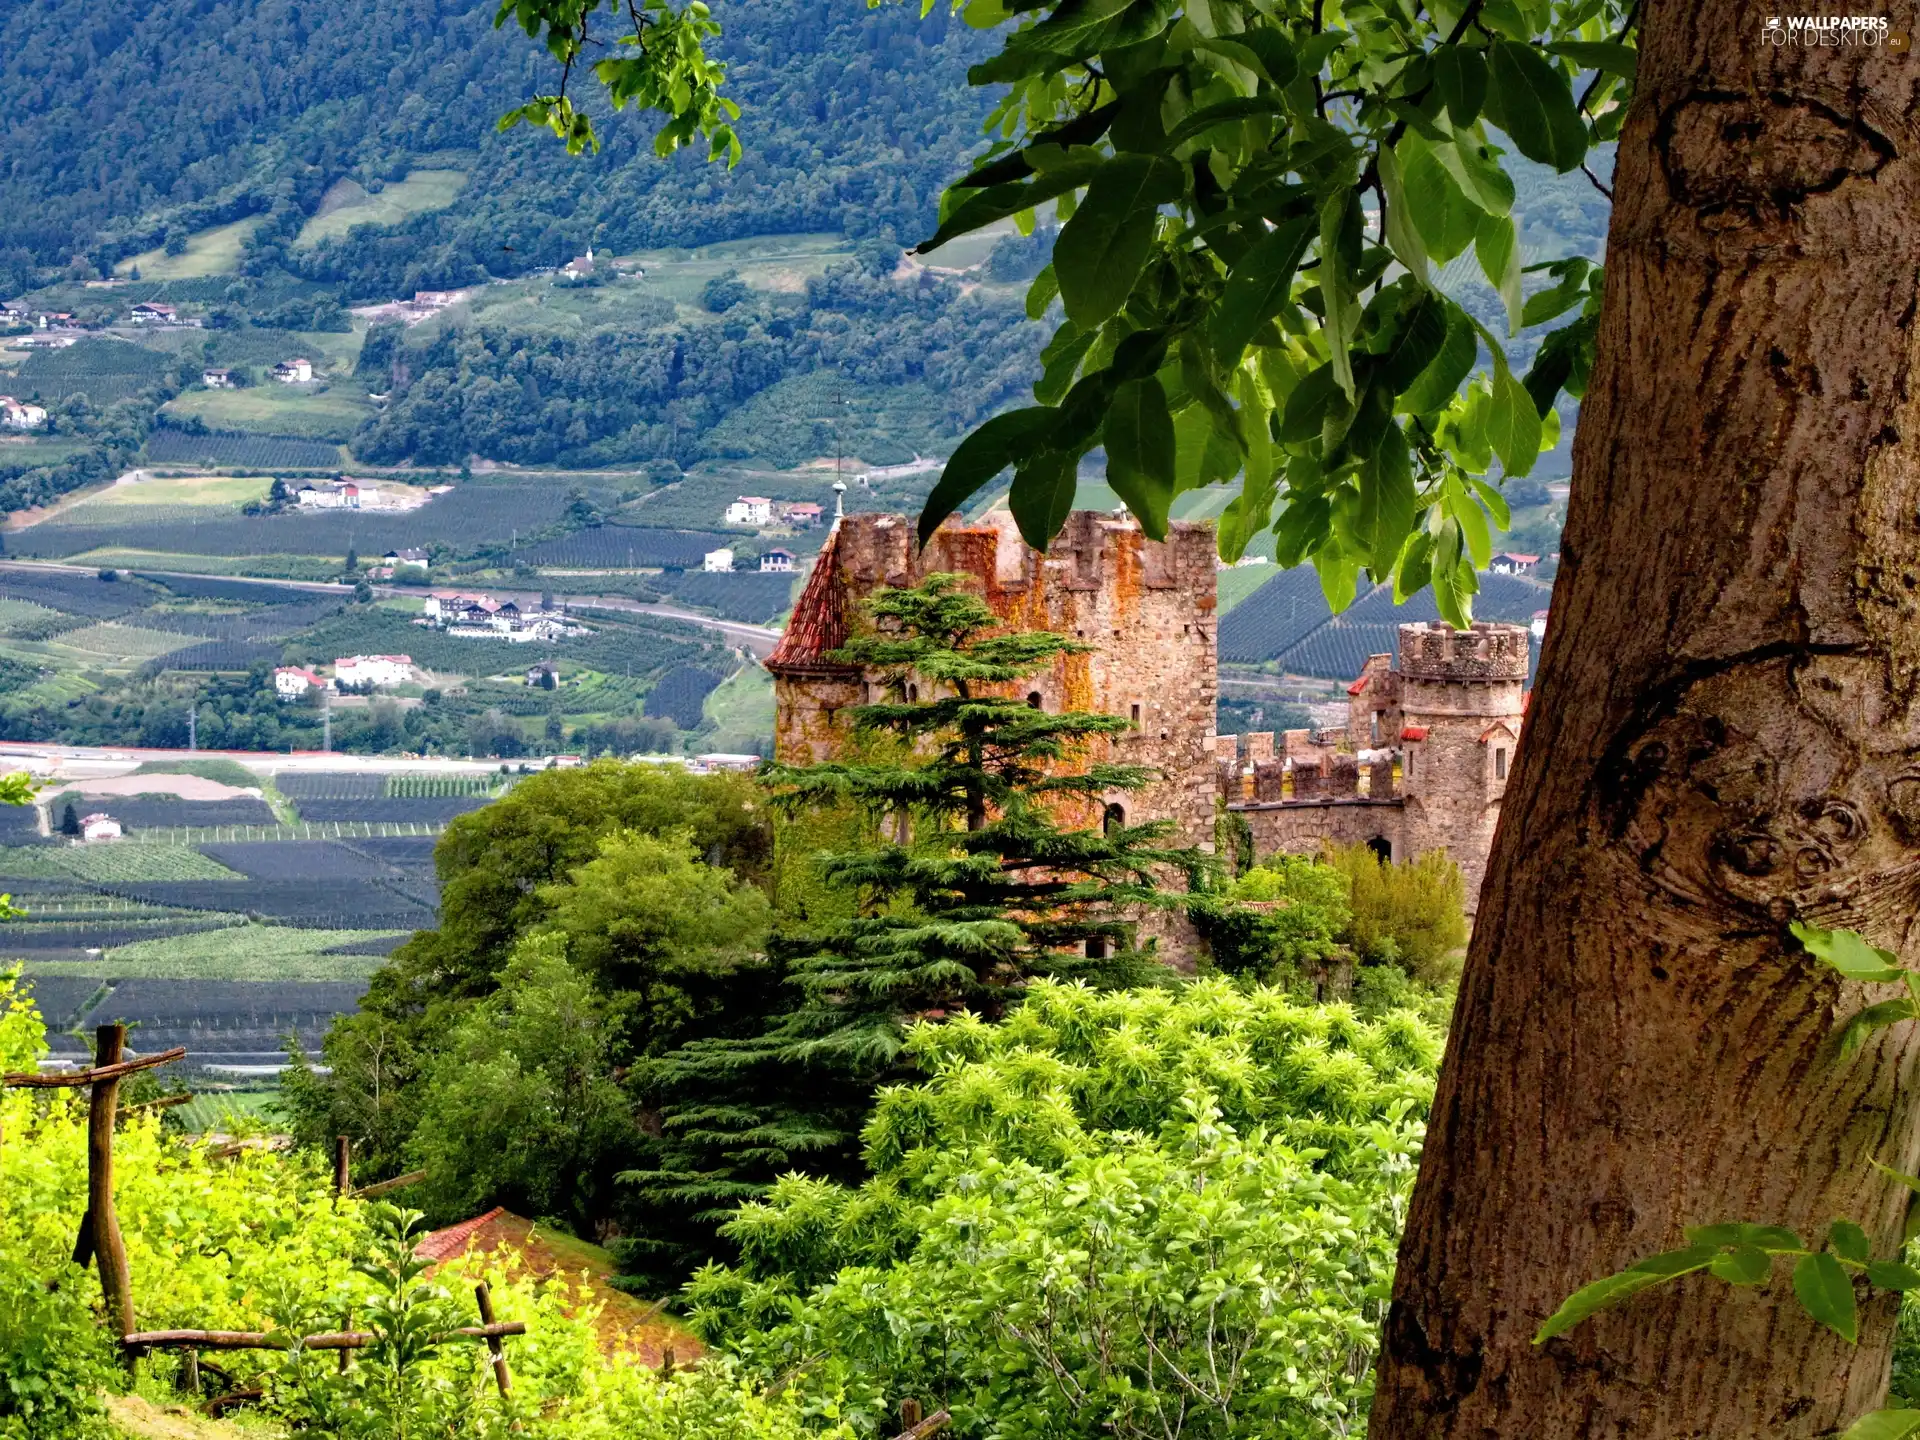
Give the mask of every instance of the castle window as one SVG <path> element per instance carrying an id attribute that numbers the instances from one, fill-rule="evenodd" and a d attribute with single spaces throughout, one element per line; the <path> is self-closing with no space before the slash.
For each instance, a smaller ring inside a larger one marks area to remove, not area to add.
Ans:
<path id="1" fill-rule="evenodd" d="M 1126 814 L 1122 805 L 1115 803 L 1108 803 L 1104 809 L 1102 819 L 1103 833 L 1110 833 L 1126 824 Z"/>
<path id="2" fill-rule="evenodd" d="M 1392 863 L 1392 849 L 1390 841 L 1382 836 L 1377 836 L 1367 841 L 1367 847 L 1382 864 Z"/>
<path id="3" fill-rule="evenodd" d="M 1372 715 L 1370 730 L 1370 740 L 1373 745 L 1378 746 L 1380 738 L 1381 722 L 1384 713 L 1376 710 Z"/>
<path id="4" fill-rule="evenodd" d="M 1494 763 L 1495 775 L 1497 779 L 1504 780 L 1507 775 L 1507 751 L 1503 748 L 1496 748 L 1494 754 Z"/>
<path id="5" fill-rule="evenodd" d="M 1108 947 L 1107 940 L 1102 936 L 1090 936 L 1086 939 L 1084 948 L 1086 957 L 1092 959 L 1103 959 L 1108 957 Z"/>
<path id="6" fill-rule="evenodd" d="M 1028 706 L 1036 710 L 1044 710 L 1043 698 L 1039 690 L 1028 693 L 1027 700 Z"/>
<path id="7" fill-rule="evenodd" d="M 920 698 L 917 684 L 909 683 L 906 688 L 906 694 L 908 702 L 917 702 Z"/>
<path id="8" fill-rule="evenodd" d="M 1133 702 L 1130 706 L 1130 717 L 1131 721 L 1136 727 L 1140 725 L 1142 718 L 1142 706 L 1140 702 Z"/>

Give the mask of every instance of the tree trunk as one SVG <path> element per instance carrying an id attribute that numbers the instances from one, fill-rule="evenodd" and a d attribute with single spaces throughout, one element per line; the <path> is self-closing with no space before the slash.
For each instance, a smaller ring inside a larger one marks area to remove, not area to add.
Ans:
<path id="1" fill-rule="evenodd" d="M 1895 1306 L 1883 1293 L 1865 1305 L 1857 1350 L 1807 1319 L 1780 1263 L 1770 1286 L 1736 1290 L 1701 1275 L 1649 1291 L 1538 1349 L 1532 1333 L 1579 1286 L 1683 1241 L 1681 1227 L 1737 1219 L 1788 1225 L 1817 1240 L 1836 1216 L 1865 1224 L 1878 1256 L 1895 1255 L 1909 1196 L 1867 1163 L 1916 1169 L 1915 1026 L 1895 1027 L 1848 1061 L 1836 1054 L 1836 1023 L 1887 991 L 1840 985 L 1786 937 L 1793 918 L 1852 928 L 1920 962 L 1920 418 L 1909 390 L 1920 282 L 1920 191 L 1913 124 L 1920 64 L 1902 48 L 1776 48 L 1766 40 L 1764 7 L 1655 0 L 1643 9 L 1638 95 L 1620 140 L 1599 351 L 1575 450 L 1573 500 L 1540 675 L 1480 906 L 1395 1285 L 1370 1434 L 1383 1440 L 1441 1437 L 1805 1437 L 1830 1434 L 1884 1396 Z M 1916 29 L 1912 0 L 1890 8 L 1895 33 Z"/>

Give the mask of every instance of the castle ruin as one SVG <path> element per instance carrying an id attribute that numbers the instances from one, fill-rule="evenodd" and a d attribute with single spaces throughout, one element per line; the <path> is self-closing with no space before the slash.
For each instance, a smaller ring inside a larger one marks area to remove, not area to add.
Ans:
<path id="1" fill-rule="evenodd" d="M 1130 518 L 1077 510 L 1044 556 L 1028 548 L 1004 513 L 971 525 L 948 521 L 920 551 L 912 520 L 898 515 L 858 514 L 837 522 L 804 588 L 782 640 L 768 659 L 776 694 L 775 759 L 812 764 L 841 755 L 853 735 L 849 708 L 883 699 L 879 678 L 829 658 L 847 639 L 861 602 L 882 588 L 902 588 L 940 571 L 972 576 L 984 600 L 1011 630 L 1045 630 L 1088 642 L 1089 652 L 1063 656 L 1019 687 L 1041 709 L 1107 712 L 1133 721 L 1132 732 L 1090 741 L 1089 763 L 1108 759 L 1149 767 L 1160 777 L 1148 789 L 1099 798 L 1067 823 L 1095 824 L 1109 805 L 1126 821 L 1171 820 L 1181 843 L 1211 848 L 1221 811 L 1244 820 L 1257 855 L 1316 852 L 1327 842 L 1371 844 L 1383 857 L 1401 860 L 1444 849 L 1462 869 L 1471 913 L 1481 882 L 1524 714 L 1529 635 L 1523 626 L 1477 623 L 1468 632 L 1420 622 L 1399 627 L 1400 656 L 1372 655 L 1350 689 L 1345 729 L 1215 736 L 1217 686 L 1215 544 L 1211 525 L 1175 522 L 1165 542 L 1149 541 Z"/>

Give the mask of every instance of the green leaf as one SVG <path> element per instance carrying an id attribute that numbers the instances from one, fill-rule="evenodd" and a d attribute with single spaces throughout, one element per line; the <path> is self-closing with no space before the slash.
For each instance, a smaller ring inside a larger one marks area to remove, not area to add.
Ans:
<path id="1" fill-rule="evenodd" d="M 1312 559 L 1326 599 L 1333 614 L 1338 615 L 1351 605 L 1357 597 L 1358 575 L 1358 562 L 1351 557 L 1335 553 L 1332 547 L 1324 546 L 1313 554 Z"/>
<path id="2" fill-rule="evenodd" d="M 1531 396 L 1502 360 L 1496 365 L 1487 420 L 1488 437 L 1508 476 L 1525 476 L 1538 460 L 1541 440 L 1541 420 Z"/>
<path id="3" fill-rule="evenodd" d="M 1865 1264 L 1870 1257 L 1871 1245 L 1862 1227 L 1853 1221 L 1841 1219 L 1832 1222 L 1827 1239 L 1830 1249 L 1841 1258 L 1859 1264 Z"/>
<path id="4" fill-rule="evenodd" d="M 1878 1003 L 1849 1017 L 1841 1033 L 1840 1047 L 1843 1057 L 1856 1054 L 1873 1030 L 1918 1019 L 1914 1003 L 1909 997 L 1897 1000 Z"/>
<path id="5" fill-rule="evenodd" d="M 1038 273 L 1031 285 L 1026 298 L 1025 307 L 1028 318 L 1037 321 L 1042 317 L 1053 300 L 1058 294 L 1058 281 L 1051 262 Z"/>
<path id="6" fill-rule="evenodd" d="M 1175 493 L 1176 436 L 1163 389 L 1157 377 L 1149 376 L 1119 386 L 1105 421 L 1103 433 L 1108 462 L 1108 480 L 1150 539 L 1165 540 L 1168 510 Z"/>
<path id="7" fill-rule="evenodd" d="M 1920 1432 L 1920 1409 L 1883 1409 L 1866 1414 L 1852 1424 L 1841 1436 L 1839 1440 L 1903 1440 Z"/>
<path id="8" fill-rule="evenodd" d="M 1753 1246 L 1741 1246 L 1733 1250 L 1720 1252 L 1709 1265 L 1710 1273 L 1729 1284 L 1740 1286 L 1764 1283 L 1771 1275 L 1771 1260 L 1767 1253 Z"/>
<path id="9" fill-rule="evenodd" d="M 1015 461 L 1027 445 L 1050 425 L 1058 413 L 1049 407 L 1035 406 L 1009 412 L 988 420 L 956 447 L 922 510 L 918 524 L 919 543 L 924 546 L 943 520 Z"/>
<path id="10" fill-rule="evenodd" d="M 1592 266 L 1584 257 L 1567 262 L 1557 284 L 1527 298 L 1523 308 L 1522 325 L 1529 327 L 1551 320 L 1576 305 L 1582 304 L 1587 297 L 1586 277 Z"/>
<path id="11" fill-rule="evenodd" d="M 923 256 L 954 238 L 1036 207 L 1092 182 L 1110 162 L 1098 157 L 1072 158 L 1038 173 L 1032 180 L 1022 183 L 1007 183 L 970 193 L 942 222 L 933 236 L 917 245 L 915 253 Z"/>
<path id="12" fill-rule="evenodd" d="M 1349 350 L 1357 328 L 1361 307 L 1357 274 L 1361 263 L 1363 220 L 1359 191 L 1345 186 L 1330 196 L 1320 213 L 1320 282 L 1325 311 L 1325 330 L 1334 377 L 1349 400 L 1354 399 L 1355 391 Z"/>
<path id="13" fill-rule="evenodd" d="M 1417 493 L 1406 439 L 1399 426 L 1389 422 L 1382 431 L 1377 448 L 1361 470 L 1361 533 L 1368 545 L 1367 567 L 1377 580 L 1390 575 L 1413 525 Z"/>
<path id="14" fill-rule="evenodd" d="M 1563 173 L 1576 168 L 1584 161 L 1588 146 L 1587 130 L 1564 74 L 1531 45 L 1498 39 L 1489 48 L 1489 83 L 1486 101 L 1487 117 L 1510 137 L 1523 155 Z"/>
<path id="15" fill-rule="evenodd" d="M 1406 388 L 1397 401 L 1396 408 L 1403 413 L 1425 414 L 1440 410 L 1452 400 L 1472 370 L 1478 354 L 1477 337 L 1471 320 L 1453 301 L 1446 301 L 1446 336 L 1435 358 Z"/>
<path id="16" fill-rule="evenodd" d="M 1796 1297 L 1811 1318 L 1826 1326 L 1851 1344 L 1857 1342 L 1857 1313 L 1852 1283 L 1845 1269 L 1833 1255 L 1822 1252 L 1803 1256 L 1794 1269 L 1792 1286 Z"/>
<path id="17" fill-rule="evenodd" d="M 1342 411 L 1349 408 L 1330 363 L 1326 363 L 1308 373 L 1295 387 L 1284 408 L 1278 438 L 1283 445 L 1305 444 L 1321 434 L 1327 413 L 1336 407 Z"/>
<path id="18" fill-rule="evenodd" d="M 1736 1222 L 1699 1227 L 1687 1227 L 1684 1233 L 1690 1244 L 1726 1245 L 1747 1245 L 1770 1253 L 1801 1252 L 1809 1248 L 1797 1233 L 1783 1227 Z"/>
<path id="19" fill-rule="evenodd" d="M 1788 928 L 1808 953 L 1850 980 L 1866 983 L 1899 980 L 1904 974 L 1893 954 L 1872 946 L 1855 931 L 1844 929 L 1827 930 L 1809 923 L 1795 921 Z"/>
<path id="20" fill-rule="evenodd" d="M 1427 253 L 1435 264 L 1444 265 L 1471 245 L 1482 209 L 1467 197 L 1434 150 L 1417 132 L 1409 132 L 1398 147 L 1402 187 L 1414 222 Z"/>
<path id="21" fill-rule="evenodd" d="M 1456 43 L 1439 46 L 1434 58 L 1434 82 L 1455 129 L 1470 126 L 1480 114 L 1486 97 L 1488 77 L 1486 60 L 1480 51 Z"/>
<path id="22" fill-rule="evenodd" d="M 1447 513 L 1456 519 L 1474 566 L 1484 568 L 1491 560 L 1491 536 L 1485 515 L 1467 492 L 1456 475 L 1449 473 L 1442 487 Z"/>
<path id="23" fill-rule="evenodd" d="M 1289 303 L 1292 283 L 1302 256 L 1315 234 L 1316 225 L 1313 217 L 1303 217 L 1279 226 L 1253 245 L 1233 268 L 1211 323 L 1216 352 L 1224 362 L 1236 360 L 1258 328 Z"/>
<path id="24" fill-rule="evenodd" d="M 1475 139 L 1470 133 L 1457 134 L 1451 144 L 1434 146 L 1434 153 L 1456 181 L 1465 195 L 1486 213 L 1496 215 L 1509 215 L 1515 196 L 1514 184 L 1501 166 L 1491 147 Z"/>
<path id="25" fill-rule="evenodd" d="M 1872 1161 L 1873 1166 L 1887 1177 L 1894 1180 L 1920 1196 L 1920 1178 L 1897 1170 L 1876 1161 Z"/>
<path id="26" fill-rule="evenodd" d="M 1442 352 L 1447 338 L 1449 303 L 1433 293 L 1423 293 L 1404 313 L 1389 345 L 1378 356 L 1373 383 L 1385 386 L 1389 395 L 1397 397 L 1416 381 Z"/>
<path id="27" fill-rule="evenodd" d="M 1384 229 L 1388 246 L 1403 267 L 1423 285 L 1431 284 L 1426 250 L 1406 194 L 1399 165 L 1393 147 L 1382 145 L 1378 153 L 1378 168 L 1385 204 Z"/>
<path id="28" fill-rule="evenodd" d="M 1469 476 L 1469 483 L 1473 491 L 1479 498 L 1498 528 L 1503 531 L 1511 527 L 1511 514 L 1510 509 L 1502 494 L 1494 487 L 1477 477 Z"/>
<path id="29" fill-rule="evenodd" d="M 1035 398 L 1043 404 L 1057 405 L 1073 383 L 1076 371 L 1099 337 L 1099 330 L 1083 331 L 1068 321 L 1061 325 L 1040 355 L 1044 373 L 1034 387 Z"/>
<path id="30" fill-rule="evenodd" d="M 1714 1246 L 1696 1245 L 1649 1257 L 1626 1270 L 1590 1284 L 1575 1292 L 1536 1332 L 1532 1343 L 1539 1345 L 1569 1330 L 1602 1309 L 1620 1302 L 1634 1294 L 1670 1279 L 1707 1268 L 1718 1252 Z"/>
<path id="31" fill-rule="evenodd" d="M 1517 334 L 1522 324 L 1523 302 L 1519 244 L 1515 224 L 1509 216 L 1483 215 L 1476 226 L 1475 251 L 1483 272 L 1504 303 L 1508 318 L 1508 334 Z"/>
<path id="32" fill-rule="evenodd" d="M 1107 163 L 1089 186 L 1085 198 L 1055 240 L 1053 263 L 1067 316 L 1086 329 L 1104 322 L 1124 304 L 1150 252 L 1158 223 L 1159 206 L 1178 200 L 1184 192 L 1184 172 L 1179 164 L 1160 156 L 1120 154 Z"/>
<path id="33" fill-rule="evenodd" d="M 1920 1270 L 1901 1262 L 1891 1261 L 1872 1261 L 1867 1264 L 1866 1273 L 1870 1282 L 1878 1288 L 1896 1291 L 1920 1289 Z"/>
<path id="34" fill-rule="evenodd" d="M 1043 452 L 1024 463 L 1016 473 L 1009 497 L 1009 505 L 1022 536 L 1031 547 L 1044 553 L 1063 526 L 1071 510 L 1076 487 L 1077 457 L 1060 452 Z"/>
<path id="35" fill-rule="evenodd" d="M 1582 69 L 1604 71 L 1632 80 L 1637 73 L 1637 51 L 1631 46 L 1612 42 L 1564 41 L 1546 44 L 1543 48 L 1551 53 L 1573 59 Z"/>

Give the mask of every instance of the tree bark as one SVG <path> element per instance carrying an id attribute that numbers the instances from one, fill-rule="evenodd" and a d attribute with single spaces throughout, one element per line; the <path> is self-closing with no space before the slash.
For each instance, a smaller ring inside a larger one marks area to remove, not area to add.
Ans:
<path id="1" fill-rule="evenodd" d="M 1910 381 L 1920 287 L 1919 64 L 1906 49 L 1774 47 L 1763 34 L 1768 7 L 1654 0 L 1643 8 L 1638 92 L 1619 143 L 1599 350 L 1575 448 L 1573 498 L 1537 687 L 1484 888 L 1396 1279 L 1370 1434 L 1380 1440 L 1450 1437 L 1807 1437 L 1832 1434 L 1885 1395 L 1895 1303 L 1883 1293 L 1865 1304 L 1857 1349 L 1810 1321 L 1793 1299 L 1784 1262 L 1769 1286 L 1737 1290 L 1701 1275 L 1649 1291 L 1538 1349 L 1531 1335 L 1575 1288 L 1683 1241 L 1682 1226 L 1739 1220 L 1788 1225 L 1816 1241 L 1836 1216 L 1865 1224 L 1878 1257 L 1896 1255 L 1908 1195 L 1867 1163 L 1916 1169 L 1915 1026 L 1885 1030 L 1852 1060 L 1837 1055 L 1837 1024 L 1888 990 L 1839 984 L 1786 937 L 1792 919 L 1856 928 L 1915 964 L 1920 952 L 1920 424 Z M 1918 29 L 1912 0 L 1887 9 L 1895 33 Z"/>

